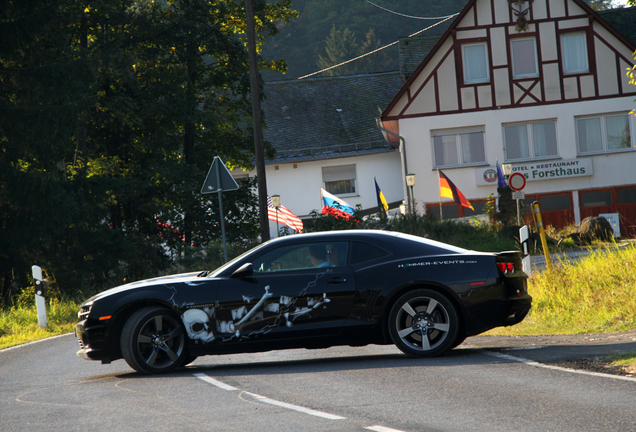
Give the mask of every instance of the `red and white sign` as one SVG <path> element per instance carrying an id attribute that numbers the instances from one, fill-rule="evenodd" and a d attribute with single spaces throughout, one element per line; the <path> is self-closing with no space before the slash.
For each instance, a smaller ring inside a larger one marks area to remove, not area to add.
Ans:
<path id="1" fill-rule="evenodd" d="M 526 179 L 524 175 L 520 173 L 516 172 L 518 173 L 514 173 L 509 177 L 508 182 L 508 183 L 510 187 L 513 191 L 520 191 L 524 189 L 526 185 Z"/>

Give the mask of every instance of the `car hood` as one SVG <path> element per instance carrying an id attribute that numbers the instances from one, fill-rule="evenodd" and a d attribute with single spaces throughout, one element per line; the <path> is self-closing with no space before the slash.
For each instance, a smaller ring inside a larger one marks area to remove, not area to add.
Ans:
<path id="1" fill-rule="evenodd" d="M 138 281 L 112 288 L 97 294 L 89 298 L 85 303 L 91 302 L 116 294 L 123 292 L 145 288 L 151 286 L 179 283 L 191 284 L 194 285 L 201 283 L 202 278 L 197 276 L 202 273 L 200 271 L 196 272 L 187 273 L 165 276 Z"/>

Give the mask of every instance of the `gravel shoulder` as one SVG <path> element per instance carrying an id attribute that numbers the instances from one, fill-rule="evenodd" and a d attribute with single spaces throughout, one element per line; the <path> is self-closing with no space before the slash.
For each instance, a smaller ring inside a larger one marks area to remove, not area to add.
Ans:
<path id="1" fill-rule="evenodd" d="M 615 366 L 608 362 L 600 359 L 613 354 L 629 353 L 636 354 L 636 329 L 624 332 L 611 333 L 564 335 L 510 336 L 487 336 L 482 335 L 468 338 L 464 343 L 467 347 L 484 349 L 501 352 L 549 364 L 575 369 L 580 369 L 626 376 L 636 376 L 636 368 Z"/>

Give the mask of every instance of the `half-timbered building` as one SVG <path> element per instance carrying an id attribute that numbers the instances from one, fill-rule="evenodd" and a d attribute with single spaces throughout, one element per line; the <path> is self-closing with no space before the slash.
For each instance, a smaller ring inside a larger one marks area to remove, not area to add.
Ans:
<path id="1" fill-rule="evenodd" d="M 636 22 L 636 7 L 617 10 L 598 15 L 581 0 L 471 0 L 415 70 L 382 114 L 383 125 L 403 137 L 409 171 L 415 173 L 414 199 L 429 213 L 447 218 L 481 213 L 490 195 L 497 195 L 496 163 L 512 163 L 513 170 L 526 176 L 525 202 L 539 201 L 545 222 L 560 227 L 579 222 L 587 216 L 609 214 L 619 218 L 622 235 L 636 235 L 636 120 L 629 112 L 635 107 L 636 87 L 630 83 L 625 71 L 634 63 L 635 39 L 629 32 Z M 474 212 L 446 199 L 439 200 L 438 173 L 440 168 L 473 204 Z M 628 23 L 625 31 L 621 31 L 621 23 Z"/>

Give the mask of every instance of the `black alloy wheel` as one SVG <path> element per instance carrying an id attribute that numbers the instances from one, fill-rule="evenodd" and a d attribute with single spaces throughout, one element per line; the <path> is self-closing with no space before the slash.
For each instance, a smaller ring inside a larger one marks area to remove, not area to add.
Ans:
<path id="1" fill-rule="evenodd" d="M 410 356 L 417 357 L 431 357 L 436 356 L 454 347 L 459 335 L 459 319 L 455 308 L 449 299 L 437 292 L 429 289 L 419 289 L 408 292 L 399 298 L 392 307 L 389 316 L 388 329 L 393 342 L 401 351 Z"/>
<path id="2" fill-rule="evenodd" d="M 145 307 L 135 312 L 127 321 L 122 331 L 120 344 L 123 357 L 132 368 L 141 373 L 150 374 L 166 373 L 174 370 L 182 365 L 187 357 L 186 334 L 182 322 L 168 309 L 161 307 Z"/>

